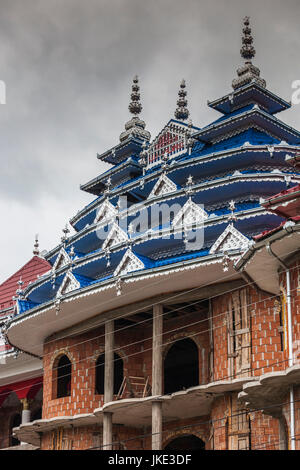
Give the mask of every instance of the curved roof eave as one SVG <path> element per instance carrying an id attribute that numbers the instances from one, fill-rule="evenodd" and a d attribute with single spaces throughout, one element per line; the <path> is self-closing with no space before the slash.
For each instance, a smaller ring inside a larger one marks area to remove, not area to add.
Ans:
<path id="1" fill-rule="evenodd" d="M 178 233 L 182 232 L 182 227 L 169 228 L 153 231 L 147 232 L 134 239 L 134 246 L 151 241 L 155 239 L 159 239 L 168 234 L 174 231 L 174 233 Z M 80 268 L 89 263 L 105 258 L 105 251 L 101 248 L 91 253 L 87 253 L 86 256 L 81 257 L 73 261 L 73 270 Z M 262 207 L 258 207 L 245 210 L 234 213 L 238 216 L 238 220 L 248 219 L 249 218 L 267 215 L 269 212 Z M 213 227 L 217 225 L 223 224 L 228 222 L 228 214 L 224 214 L 213 217 L 209 217 L 202 222 L 205 227 Z M 52 273 L 47 276 L 38 280 L 33 284 L 31 284 L 25 292 L 26 297 L 37 288 L 46 283 L 51 279 Z M 127 245 L 126 242 L 122 242 L 111 248 L 111 254 L 125 249 Z M 66 265 L 56 271 L 56 277 L 60 276 L 68 271 L 71 266 Z M 149 233 L 152 236 L 149 238 Z"/>
<path id="2" fill-rule="evenodd" d="M 262 290 L 278 295 L 280 291 L 278 272 L 282 267 L 277 259 L 270 255 L 266 247 L 270 243 L 272 249 L 281 260 L 285 262 L 289 262 L 295 260 L 295 254 L 300 251 L 299 245 L 300 225 L 300 221 L 294 224 L 289 221 L 283 225 L 278 227 L 278 230 L 272 231 L 252 245 L 249 249 L 245 251 L 235 264 L 235 269 L 239 272 L 246 272 L 256 283 Z"/>
<path id="3" fill-rule="evenodd" d="M 59 310 L 57 310 L 57 299 L 50 301 L 12 319 L 8 326 L 7 334 L 11 344 L 26 352 L 41 356 L 45 338 L 56 332 L 103 313 L 103 322 L 111 310 L 126 304 L 130 304 L 165 293 L 196 288 L 200 288 L 216 282 L 235 280 L 241 276 L 230 266 L 228 273 L 224 274 L 222 267 L 223 254 L 207 255 L 201 259 L 182 261 L 172 265 L 158 267 L 129 273 L 121 277 L 122 295 L 116 295 L 116 278 L 112 278 L 100 284 L 94 284 L 71 292 L 62 297 Z M 240 250 L 234 250 L 230 255 L 233 261 L 240 255 Z M 192 272 L 193 275 L 182 276 L 182 271 Z M 102 296 L 101 302 L 93 297 L 98 294 Z M 155 282 L 148 282 L 158 277 L 160 278 Z M 200 274 L 205 268 L 205 276 Z M 136 284 L 137 288 L 132 288 L 132 283 Z M 43 315 L 45 321 L 39 321 Z M 73 307 L 76 301 L 76 308 Z M 199 272 L 199 276 L 194 273 Z"/>
<path id="4" fill-rule="evenodd" d="M 243 151 L 244 152 L 252 151 L 256 152 L 261 150 L 269 153 L 268 145 L 248 145 L 237 148 L 218 152 L 207 155 L 204 157 L 200 155 L 194 158 L 178 162 L 178 165 L 173 165 L 169 172 L 170 174 L 182 167 L 193 166 L 197 164 L 202 164 L 213 159 L 226 158 L 226 157 Z M 70 221 L 72 227 L 91 212 L 95 211 L 96 207 L 104 202 L 104 197 L 98 198 L 93 202 L 77 213 Z M 134 182 L 125 187 L 117 188 L 111 193 L 111 197 L 116 197 L 122 194 L 124 190 L 129 191 L 133 190 L 136 186 L 136 182 Z M 292 151 L 299 152 L 299 147 L 293 146 L 289 147 L 288 145 L 284 146 L 279 144 L 274 146 L 274 152 L 283 151 Z M 145 177 L 144 181 L 144 185 L 157 178 L 157 173 L 161 173 L 161 170 L 160 170 Z M 53 250 L 46 255 L 48 259 L 52 256 Z M 72 237 L 72 239 L 81 232 L 81 230 Z M 184 192 L 184 188 L 180 190 Z M 194 188 L 197 189 L 198 185 Z M 146 199 L 143 203 L 147 202 Z"/>

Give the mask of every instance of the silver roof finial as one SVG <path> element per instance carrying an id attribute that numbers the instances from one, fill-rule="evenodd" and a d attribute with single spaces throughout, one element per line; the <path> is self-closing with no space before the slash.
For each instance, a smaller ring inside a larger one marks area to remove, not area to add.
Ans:
<path id="1" fill-rule="evenodd" d="M 140 88 L 138 84 L 139 80 L 137 74 L 133 79 L 132 91 L 131 96 L 131 101 L 129 105 L 129 109 L 130 113 L 136 116 L 141 113 L 142 109 L 142 106 L 140 102 L 140 91 L 139 93 Z"/>
<path id="2" fill-rule="evenodd" d="M 178 94 L 179 97 L 177 101 L 177 107 L 175 111 L 174 115 L 176 119 L 184 121 L 185 120 L 189 117 L 189 112 L 187 108 L 187 101 L 186 97 L 187 93 L 185 89 L 186 88 L 186 84 L 184 78 L 180 84 L 180 88 Z"/>
<path id="3" fill-rule="evenodd" d="M 33 253 L 35 256 L 39 256 L 39 247 L 38 234 L 35 235 L 35 240 Z"/>
<path id="4" fill-rule="evenodd" d="M 240 51 L 241 55 L 246 61 L 247 62 L 251 62 L 251 59 L 255 56 L 256 52 L 253 46 L 253 37 L 251 33 L 251 29 L 249 25 L 250 25 L 249 16 L 246 16 L 243 21 L 244 25 L 243 29 L 242 46 L 242 47 Z"/>
<path id="5" fill-rule="evenodd" d="M 133 116 L 125 125 L 125 131 L 122 132 L 120 136 L 120 142 L 123 142 L 130 138 L 137 138 L 143 140 L 150 141 L 151 136 L 149 131 L 145 130 L 146 125 L 144 121 L 140 119 L 138 115 L 142 112 L 142 106 L 140 100 L 140 93 L 139 80 L 137 75 L 133 78 L 133 82 L 131 96 L 131 100 L 128 108 L 130 112 Z"/>
<path id="6" fill-rule="evenodd" d="M 253 38 L 250 26 L 250 21 L 248 16 L 246 16 L 243 21 L 243 27 L 242 46 L 240 52 L 242 58 L 245 59 L 245 63 L 237 70 L 238 77 L 232 81 L 232 86 L 234 90 L 251 83 L 255 83 L 264 88 L 266 87 L 266 81 L 260 77 L 260 72 L 259 68 L 253 65 L 251 60 L 252 60 L 256 53 L 256 52 L 253 46 Z M 233 95 L 231 101 L 233 104 Z"/>

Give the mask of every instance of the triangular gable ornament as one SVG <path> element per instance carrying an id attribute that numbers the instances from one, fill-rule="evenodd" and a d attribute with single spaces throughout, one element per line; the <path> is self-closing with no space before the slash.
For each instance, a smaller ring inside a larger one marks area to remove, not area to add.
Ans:
<path id="1" fill-rule="evenodd" d="M 53 265 L 53 270 L 56 270 L 62 267 L 66 266 L 71 263 L 71 259 L 63 247 L 62 247 Z"/>
<path id="2" fill-rule="evenodd" d="M 104 250 L 120 243 L 128 241 L 128 236 L 125 232 L 125 231 L 120 228 L 117 223 L 113 223 L 113 224 L 109 233 L 108 234 L 106 239 L 103 244 L 103 250 Z"/>
<path id="3" fill-rule="evenodd" d="M 169 193 L 176 191 L 177 187 L 175 183 L 172 181 L 163 173 L 159 178 L 153 188 L 149 196 L 149 198 L 160 196 Z"/>
<path id="4" fill-rule="evenodd" d="M 56 297 L 60 297 L 76 289 L 80 288 L 80 284 L 75 277 L 71 272 L 68 272 L 64 277 L 62 283 L 57 292 L 57 293 Z"/>
<path id="5" fill-rule="evenodd" d="M 131 251 L 133 250 L 128 249 L 125 253 L 116 269 L 114 273 L 114 276 L 119 276 L 124 275 L 130 272 L 136 271 L 144 268 L 145 267 L 143 262 Z"/>
<path id="6" fill-rule="evenodd" d="M 95 223 L 109 222 L 115 220 L 115 218 L 117 214 L 117 209 L 106 199 L 100 206 L 95 217 L 94 222 Z"/>
<path id="7" fill-rule="evenodd" d="M 183 226 L 181 225 L 188 226 L 193 225 L 201 223 L 208 218 L 208 215 L 204 209 L 199 205 L 195 203 L 190 199 L 188 200 L 174 218 L 172 224 L 174 227 Z"/>
<path id="8" fill-rule="evenodd" d="M 230 224 L 218 238 L 210 249 L 210 253 L 223 252 L 235 249 L 246 249 L 249 245 L 249 240 L 231 224 Z"/>

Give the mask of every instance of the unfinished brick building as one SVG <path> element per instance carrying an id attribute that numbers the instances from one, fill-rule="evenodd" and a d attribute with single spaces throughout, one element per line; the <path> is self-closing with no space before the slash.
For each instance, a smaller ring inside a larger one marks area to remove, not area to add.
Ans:
<path id="1" fill-rule="evenodd" d="M 297 439 L 300 424 L 298 403 L 300 378 L 297 351 L 300 331 L 299 324 L 299 194 L 300 172 L 296 164 L 299 152 L 300 133 L 278 119 L 275 114 L 289 108 L 290 104 L 268 90 L 259 70 L 251 61 L 255 53 L 247 17 L 244 23 L 241 55 L 245 60 L 232 84 L 233 92 L 208 103 L 223 116 L 202 129 L 186 122 L 188 115 L 185 82 L 181 82 L 175 115 L 152 142 L 140 116 L 141 108 L 138 78 L 134 79 L 129 109 L 133 116 L 126 124 L 119 143 L 97 158 L 112 165 L 109 170 L 80 187 L 97 197 L 70 220 L 74 235 L 66 229 L 61 243 L 45 255 L 52 269 L 20 293 L 15 314 L 7 326 L 7 338 L 10 344 L 43 360 L 43 417 L 14 428 L 15 437 L 44 449 L 216 449 L 267 449 L 300 448 Z M 282 212 L 270 196 L 279 193 L 286 196 Z"/>

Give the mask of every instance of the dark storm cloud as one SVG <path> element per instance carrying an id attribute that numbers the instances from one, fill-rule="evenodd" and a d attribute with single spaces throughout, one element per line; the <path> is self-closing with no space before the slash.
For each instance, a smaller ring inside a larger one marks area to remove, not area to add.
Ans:
<path id="1" fill-rule="evenodd" d="M 90 201 L 91 197 L 80 192 L 78 186 L 103 171 L 104 167 L 96 158 L 96 154 L 117 143 L 119 135 L 128 119 L 128 104 L 132 77 L 136 73 L 140 75 L 143 106 L 142 116 L 153 137 L 173 114 L 176 103 L 179 82 L 184 77 L 187 81 L 189 106 L 194 123 L 201 126 L 215 118 L 216 113 L 206 108 L 206 100 L 218 97 L 228 92 L 239 63 L 241 20 L 248 13 L 251 17 L 257 55 L 255 61 L 271 89 L 290 100 L 292 80 L 300 79 L 299 58 L 300 44 L 298 22 L 300 7 L 298 0 L 277 1 L 215 0 L 108 0 L 0 0 L 0 79 L 5 81 L 7 86 L 7 104 L 0 107 L 1 166 L 0 183 L 0 208 L 2 213 L 0 281 L 30 257 L 34 234 L 39 231 L 42 247 L 49 249 L 59 241 L 61 227 L 77 210 Z M 282 117 L 290 124 L 299 127 L 299 111 L 296 109 Z"/>

